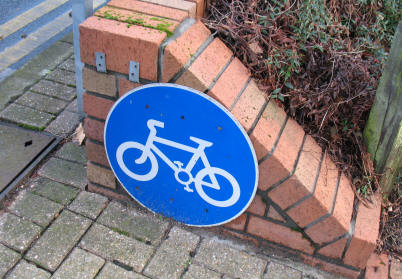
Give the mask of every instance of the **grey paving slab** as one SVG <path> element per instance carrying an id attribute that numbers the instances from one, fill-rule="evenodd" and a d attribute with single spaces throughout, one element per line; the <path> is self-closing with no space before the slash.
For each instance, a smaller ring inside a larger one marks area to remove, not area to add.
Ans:
<path id="1" fill-rule="evenodd" d="M 75 113 L 64 110 L 55 120 L 51 122 L 45 130 L 46 131 L 55 135 L 61 136 L 65 136 L 69 134 L 74 131 L 75 127 L 78 125 L 79 121 L 78 115 Z"/>
<path id="2" fill-rule="evenodd" d="M 31 90 L 42 94 L 68 101 L 72 101 L 76 96 L 76 89 L 62 84 L 47 80 L 40 80 L 39 82 L 32 87 L 31 86 Z"/>
<path id="3" fill-rule="evenodd" d="M 59 268 L 54 274 L 52 278 L 55 279 L 90 279 L 95 278 L 96 275 L 105 263 L 103 259 L 78 248 L 74 248 L 72 252 Z"/>
<path id="4" fill-rule="evenodd" d="M 129 236 L 145 242 L 150 241 L 153 245 L 158 244 L 164 235 L 168 228 L 168 223 L 151 216 L 143 214 L 132 208 L 128 208 L 117 202 L 111 202 L 99 218 L 98 222 L 114 229 Z"/>
<path id="5" fill-rule="evenodd" d="M 79 240 L 91 224 L 91 220 L 73 213 L 65 209 L 60 215 L 43 234 L 29 251 L 26 255 L 27 259 L 51 271 L 55 271 L 60 264 Z"/>
<path id="6" fill-rule="evenodd" d="M 37 177 L 31 182 L 32 192 L 34 194 L 39 195 L 58 203 L 65 205 L 70 203 L 79 193 L 79 189 L 65 185 L 43 177 Z"/>
<path id="7" fill-rule="evenodd" d="M 210 268 L 219 272 L 224 273 L 235 278 L 256 279 L 260 279 L 263 275 L 267 262 L 257 257 L 251 255 L 243 251 L 238 250 L 231 247 L 226 243 L 217 239 L 204 239 L 202 242 L 198 252 L 193 260 L 198 263 L 203 264 Z"/>
<path id="8" fill-rule="evenodd" d="M 8 248 L 1 244 L 0 245 L 0 278 L 4 278 L 3 277 L 7 272 L 10 269 L 14 266 L 21 257 L 18 253 Z"/>
<path id="9" fill-rule="evenodd" d="M 83 164 L 87 164 L 87 159 L 86 155 L 85 146 L 81 146 L 77 144 L 71 142 L 67 142 L 58 150 L 55 156 L 59 158 L 68 160 Z"/>
<path id="10" fill-rule="evenodd" d="M 73 34 L 71 31 L 70 33 L 65 36 L 65 37 L 61 39 L 61 41 L 71 44 L 73 44 Z"/>
<path id="11" fill-rule="evenodd" d="M 5 120 L 26 126 L 27 128 L 31 128 L 41 130 L 45 128 L 47 124 L 55 118 L 54 115 L 44 112 L 40 111 L 24 106 L 14 103 L 4 109 L 0 114 L 0 118 Z"/>
<path id="12" fill-rule="evenodd" d="M 18 195 L 15 201 L 9 206 L 8 210 L 13 213 L 19 216 L 26 218 L 39 225 L 45 227 L 50 223 L 61 210 L 63 207 L 62 205 L 51 201 L 47 199 L 37 195 L 31 193 L 26 191 L 21 191 Z"/>
<path id="13" fill-rule="evenodd" d="M 271 261 L 268 265 L 266 274 L 264 275 L 264 279 L 286 279 L 290 278 L 295 279 L 301 279 L 303 274 L 299 271 L 290 267 L 278 263 L 272 262 Z"/>
<path id="14" fill-rule="evenodd" d="M 0 151 L 0 192 L 15 179 L 18 174 L 31 163 L 34 158 L 46 148 L 53 139 L 53 137 L 45 135 L 44 134 L 15 127 L 0 124 L 0 142 L 1 146 Z"/>
<path id="15" fill-rule="evenodd" d="M 67 184 L 83 189 L 87 184 L 87 180 L 86 169 L 83 165 L 53 157 L 43 165 L 41 169 L 38 172 L 39 175 L 56 181 L 62 183 Z"/>
<path id="16" fill-rule="evenodd" d="M 68 207 L 72 211 L 78 213 L 92 219 L 96 219 L 101 212 L 106 206 L 108 199 L 101 195 L 94 193 L 90 193 L 83 190 L 77 197 Z"/>
<path id="17" fill-rule="evenodd" d="M 185 269 L 187 268 L 191 261 L 190 252 L 194 251 L 200 240 L 199 236 L 177 227 L 173 227 L 168 236 L 167 240 L 164 241 L 158 249 L 148 265 L 144 271 L 144 275 L 154 278 L 180 278 Z"/>
<path id="18" fill-rule="evenodd" d="M 195 264 L 191 264 L 188 269 L 187 271 L 182 278 L 183 279 L 220 279 L 221 277 L 222 276 L 218 273 L 214 271 L 207 269 L 206 268 Z"/>
<path id="19" fill-rule="evenodd" d="M 94 224 L 89 231 L 84 237 L 80 243 L 80 247 L 95 254 L 112 261 L 116 260 L 133 268 L 137 273 L 142 271 L 153 252 L 153 247 L 145 244 L 141 242 L 118 233 L 102 225 Z"/>
<path id="20" fill-rule="evenodd" d="M 59 68 L 63 69 L 68 71 L 75 72 L 75 66 L 74 62 L 75 63 L 74 59 L 70 58 L 71 59 L 68 59 L 59 66 Z"/>
<path id="21" fill-rule="evenodd" d="M 18 264 L 13 270 L 7 277 L 7 279 L 47 279 L 51 277 L 51 275 L 49 272 L 37 267 L 33 264 L 29 263 L 24 260 L 23 260 L 18 263 Z"/>
<path id="22" fill-rule="evenodd" d="M 17 250 L 22 251 L 26 250 L 33 240 L 37 238 L 42 230 L 41 227 L 23 219 L 9 213 L 5 213 L 2 215 L 0 215 L 0 242 L 7 245 L 12 248 Z"/>
<path id="23" fill-rule="evenodd" d="M 50 97 L 45 95 L 39 94 L 29 91 L 24 94 L 14 102 L 34 109 L 53 114 L 57 114 L 60 112 L 67 106 L 68 102 L 58 99 Z"/>
<path id="24" fill-rule="evenodd" d="M 78 112 L 78 108 L 77 99 L 73 100 L 66 108 L 66 110 L 72 112 L 76 113 Z"/>
<path id="25" fill-rule="evenodd" d="M 64 42 L 59 41 L 54 44 L 45 50 L 34 58 L 23 67 L 22 70 L 30 73 L 34 73 L 39 75 L 42 77 L 49 73 L 49 72 L 55 68 L 65 60 L 72 56 L 74 50 L 72 45 Z"/>
<path id="26" fill-rule="evenodd" d="M 40 76 L 36 74 L 26 73 L 17 72 L 0 83 L 0 111 L 5 108 L 8 104 L 24 93 L 27 88 L 31 86 L 40 79 Z"/>
<path id="27" fill-rule="evenodd" d="M 72 45 L 64 42 L 57 42 L 34 58 L 11 76 L 2 82 L 0 84 L 0 110 L 4 108 L 8 104 L 26 91 L 26 89 L 36 83 L 39 79 L 47 74 L 63 61 L 72 55 L 73 51 Z"/>
<path id="28" fill-rule="evenodd" d="M 75 86 L 75 73 L 61 69 L 58 68 L 56 69 L 46 76 L 46 79 L 62 83 L 66 85 L 73 86 Z"/>
<path id="29" fill-rule="evenodd" d="M 111 279 L 115 278 L 124 279 L 146 279 L 146 277 L 132 271 L 129 271 L 109 262 L 107 262 L 101 271 L 96 278 L 97 279 Z"/>

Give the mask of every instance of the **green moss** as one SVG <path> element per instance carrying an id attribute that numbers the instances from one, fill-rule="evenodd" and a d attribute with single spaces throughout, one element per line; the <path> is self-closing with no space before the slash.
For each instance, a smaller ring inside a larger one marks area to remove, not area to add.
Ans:
<path id="1" fill-rule="evenodd" d="M 149 19 L 156 21 L 166 22 L 166 19 L 161 18 L 157 17 L 153 17 Z"/>
<path id="2" fill-rule="evenodd" d="M 98 11 L 97 16 L 103 17 L 110 20 L 113 20 L 127 23 L 127 28 L 129 28 L 133 25 L 143 26 L 144 27 L 149 28 L 160 31 L 166 33 L 168 37 L 172 36 L 173 34 L 174 33 L 169 30 L 169 27 L 171 27 L 173 23 L 169 23 L 166 19 L 155 17 L 151 17 L 150 20 L 157 21 L 159 22 L 156 26 L 151 24 L 147 24 L 144 19 L 140 17 L 143 16 L 139 13 L 133 13 L 133 15 L 124 20 L 122 15 L 119 14 L 114 11 L 110 10 L 110 11 L 99 12 Z M 132 17 L 136 15 L 136 19 Z"/>
<path id="3" fill-rule="evenodd" d="M 20 127 L 27 129 L 38 131 L 41 131 L 45 129 L 47 127 L 43 126 L 45 127 L 39 127 L 39 128 L 35 126 L 30 125 L 28 124 L 18 123 L 17 125 Z"/>
<path id="4" fill-rule="evenodd" d="M 129 232 L 127 232 L 117 228 L 112 228 L 112 230 L 116 232 L 125 236 L 130 236 Z"/>

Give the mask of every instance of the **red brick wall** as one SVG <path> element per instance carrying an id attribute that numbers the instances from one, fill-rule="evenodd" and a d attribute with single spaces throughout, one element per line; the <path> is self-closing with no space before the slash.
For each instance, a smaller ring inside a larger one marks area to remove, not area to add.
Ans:
<path id="1" fill-rule="evenodd" d="M 173 29 L 186 21 L 176 32 L 174 40 L 168 39 L 168 34 L 159 30 L 124 23 L 104 18 L 100 15 L 88 18 L 80 27 L 82 61 L 86 64 L 83 73 L 85 93 L 83 98 L 86 117 L 84 124 L 88 162 L 89 190 L 102 193 L 116 199 L 131 200 L 111 173 L 103 146 L 103 129 L 107 114 L 116 100 L 130 90 L 142 84 L 160 81 L 182 84 L 204 92 L 220 102 L 229 109 L 249 134 L 258 158 L 260 175 L 257 195 L 248 210 L 235 220 L 221 227 L 226 233 L 248 240 L 261 247 L 274 243 L 298 255 L 309 264 L 318 265 L 325 270 L 355 279 L 365 266 L 375 246 L 378 230 L 380 207 L 379 199 L 368 207 L 356 201 L 350 182 L 338 169 L 316 142 L 272 100 L 268 100 L 265 93 L 259 90 L 247 69 L 218 38 L 213 38 L 210 31 L 198 20 L 191 22 L 185 18 L 203 16 L 205 0 L 180 1 L 186 3 L 177 7 L 177 1 L 167 1 L 162 7 L 153 1 L 111 0 L 108 5 L 128 16 L 133 10 L 147 15 L 167 17 Z M 140 84 L 128 81 L 129 60 L 140 62 Z M 95 52 L 105 52 L 107 73 L 97 73 L 95 66 Z"/>

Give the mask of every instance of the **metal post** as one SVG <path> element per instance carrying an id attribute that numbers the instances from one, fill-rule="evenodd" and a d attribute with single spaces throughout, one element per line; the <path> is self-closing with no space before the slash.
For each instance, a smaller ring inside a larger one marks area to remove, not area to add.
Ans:
<path id="1" fill-rule="evenodd" d="M 76 85 L 77 93 L 78 115 L 80 120 L 84 119 L 83 103 L 82 99 L 83 91 L 83 85 L 82 72 L 83 64 L 80 57 L 80 41 L 79 26 L 85 19 L 93 14 L 93 0 L 71 0 L 72 7 L 73 25 L 74 52 L 75 58 L 75 69 Z"/>

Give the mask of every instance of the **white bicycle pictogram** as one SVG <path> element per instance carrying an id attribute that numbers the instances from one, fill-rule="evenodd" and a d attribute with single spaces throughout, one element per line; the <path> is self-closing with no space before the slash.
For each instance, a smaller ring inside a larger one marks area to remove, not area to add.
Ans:
<path id="1" fill-rule="evenodd" d="M 118 164 L 126 175 L 138 181 L 151 181 L 158 173 L 159 168 L 155 153 L 174 171 L 174 176 L 177 181 L 185 186 L 184 189 L 188 192 L 194 192 L 189 186 L 193 181 L 197 192 L 203 200 L 212 205 L 219 207 L 227 207 L 231 206 L 237 202 L 240 196 L 240 188 L 238 183 L 234 177 L 228 172 L 220 168 L 210 166 L 209 162 L 204 150 L 214 144 L 205 140 L 190 136 L 189 139 L 198 144 L 196 148 L 182 144 L 156 136 L 156 127 L 164 128 L 164 122 L 159 121 L 152 119 L 148 119 L 147 124 L 150 131 L 145 145 L 132 141 L 128 141 L 121 144 L 116 151 L 116 157 Z M 144 164 L 149 158 L 151 165 L 150 170 L 143 174 L 137 174 L 128 168 L 124 160 L 124 153 L 129 149 L 139 149 L 143 153 L 134 162 L 137 164 Z M 216 200 L 207 195 L 203 188 L 208 187 L 217 190 L 221 189 L 215 175 L 219 175 L 228 180 L 232 188 L 232 194 L 227 200 Z M 159 149 L 155 146 L 155 142 L 176 148 L 193 154 L 186 166 L 180 161 L 172 161 Z M 195 177 L 191 174 L 193 168 L 200 158 L 205 167 L 197 173 Z M 211 182 L 203 181 L 208 176 Z"/>

